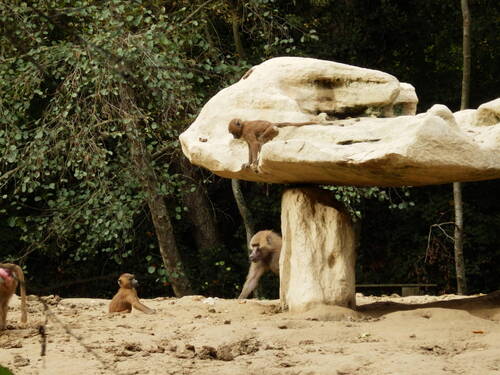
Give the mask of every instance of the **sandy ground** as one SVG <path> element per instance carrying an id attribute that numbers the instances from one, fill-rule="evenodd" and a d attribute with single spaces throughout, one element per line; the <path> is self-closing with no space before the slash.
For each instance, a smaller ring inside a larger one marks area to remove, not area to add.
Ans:
<path id="1" fill-rule="evenodd" d="M 302 314 L 280 312 L 279 301 L 229 300 L 192 296 L 179 299 L 159 298 L 142 301 L 157 311 L 155 315 L 146 315 L 134 310 L 131 314 L 107 314 L 108 299 L 60 299 L 56 297 L 45 297 L 50 308 L 46 327 L 46 356 L 41 356 L 42 347 L 39 326 L 45 324 L 44 306 L 32 296 L 29 302 L 29 323 L 25 328 L 19 324 L 19 301 L 14 296 L 8 318 L 9 329 L 0 333 L 0 364 L 17 374 L 221 374 L 309 374 L 313 375 L 440 374 L 500 374 L 500 291 L 494 293 L 463 298 L 458 296 L 368 297 L 357 294 L 358 312 L 334 307 L 324 307 Z"/>

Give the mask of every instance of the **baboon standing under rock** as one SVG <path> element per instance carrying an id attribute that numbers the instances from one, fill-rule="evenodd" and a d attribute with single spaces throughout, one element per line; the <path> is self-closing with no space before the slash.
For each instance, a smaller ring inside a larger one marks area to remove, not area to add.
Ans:
<path id="1" fill-rule="evenodd" d="M 270 270 L 277 275 L 279 275 L 279 261 L 282 244 L 282 239 L 280 235 L 270 230 L 264 230 L 256 233 L 250 241 L 251 252 L 249 256 L 251 263 L 249 271 L 244 285 L 238 299 L 246 299 L 250 294 L 258 285 L 259 281 L 263 274 Z"/>

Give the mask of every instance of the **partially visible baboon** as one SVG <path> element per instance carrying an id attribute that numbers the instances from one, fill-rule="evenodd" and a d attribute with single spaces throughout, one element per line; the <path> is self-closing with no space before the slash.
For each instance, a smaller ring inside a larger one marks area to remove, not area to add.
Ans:
<path id="1" fill-rule="evenodd" d="M 125 273 L 120 276 L 118 280 L 118 284 L 120 287 L 118 291 L 113 298 L 110 303 L 109 308 L 110 313 L 118 312 L 122 312 L 131 313 L 132 307 L 147 314 L 153 314 L 155 311 L 151 309 L 144 305 L 139 301 L 136 289 L 138 283 L 133 274 Z"/>
<path id="2" fill-rule="evenodd" d="M 242 168 L 250 167 L 255 168 L 260 150 L 263 144 L 271 140 L 278 135 L 279 132 L 278 127 L 313 125 L 321 125 L 319 121 L 294 123 L 286 122 L 273 123 L 268 121 L 261 120 L 249 121 L 244 121 L 240 119 L 233 119 L 229 122 L 228 131 L 232 134 L 235 139 L 243 139 L 247 142 L 249 149 L 249 159 L 248 163 L 243 164 Z"/>
<path id="3" fill-rule="evenodd" d="M 0 330 L 4 330 L 6 327 L 6 321 L 9 301 L 16 290 L 18 285 L 20 285 L 21 305 L 21 323 L 27 323 L 26 293 L 24 273 L 21 268 L 17 265 L 10 263 L 4 263 L 0 265 Z"/>
<path id="4" fill-rule="evenodd" d="M 238 298 L 242 299 L 246 298 L 255 290 L 262 275 L 269 270 L 278 275 L 279 275 L 279 261 L 282 244 L 282 239 L 280 235 L 270 230 L 263 230 L 256 233 L 251 239 L 250 244 L 251 252 L 249 256 L 251 263 L 245 283 Z"/>

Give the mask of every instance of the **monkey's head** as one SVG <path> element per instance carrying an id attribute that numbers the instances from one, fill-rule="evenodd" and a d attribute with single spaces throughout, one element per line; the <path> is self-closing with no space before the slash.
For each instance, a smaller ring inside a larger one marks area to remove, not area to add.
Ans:
<path id="1" fill-rule="evenodd" d="M 267 259 L 271 254 L 273 250 L 273 244 L 271 235 L 267 232 L 259 232 L 251 238 L 250 244 L 251 252 L 249 256 L 250 261 L 254 262 L 258 262 Z"/>
<path id="2" fill-rule="evenodd" d="M 17 278 L 14 272 L 12 272 L 12 270 L 8 268 L 1 267 L 0 270 L 0 285 L 3 284 L 7 284 L 5 285 L 10 286 Z"/>
<path id="3" fill-rule="evenodd" d="M 228 127 L 228 131 L 232 134 L 235 139 L 239 139 L 241 137 L 243 129 L 243 125 L 241 120 L 239 119 L 232 119 L 229 123 Z"/>
<path id="4" fill-rule="evenodd" d="M 16 274 L 9 268 L 1 267 L 0 268 L 0 282 L 4 281 L 6 282 L 10 280 L 17 280 Z"/>
<path id="5" fill-rule="evenodd" d="M 130 289 L 138 287 L 138 281 L 136 280 L 134 275 L 129 273 L 124 273 L 119 277 L 118 281 L 118 285 L 122 288 Z"/>

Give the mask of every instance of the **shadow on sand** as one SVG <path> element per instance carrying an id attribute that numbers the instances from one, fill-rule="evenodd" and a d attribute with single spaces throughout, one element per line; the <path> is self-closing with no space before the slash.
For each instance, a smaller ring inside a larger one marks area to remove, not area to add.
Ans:
<path id="1" fill-rule="evenodd" d="M 357 311 L 366 315 L 374 317 L 379 317 L 393 312 L 413 310 L 425 308 L 436 308 L 455 309 L 467 311 L 472 315 L 485 319 L 500 321 L 500 290 L 485 295 L 474 297 L 470 297 L 423 303 L 407 303 L 409 304 L 388 301 L 376 302 L 358 306 Z"/>

